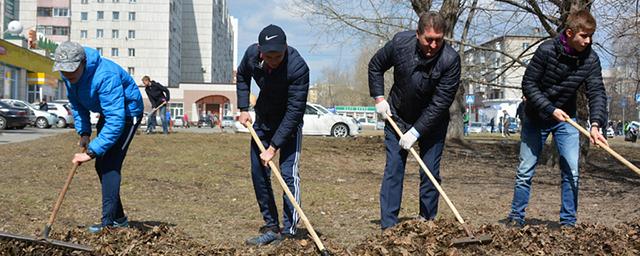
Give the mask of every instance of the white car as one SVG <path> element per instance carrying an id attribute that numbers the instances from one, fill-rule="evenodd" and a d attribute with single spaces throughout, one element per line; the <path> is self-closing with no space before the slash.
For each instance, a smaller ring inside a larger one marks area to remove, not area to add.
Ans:
<path id="1" fill-rule="evenodd" d="M 359 132 L 359 128 L 355 119 L 335 114 L 328 111 L 327 109 L 320 105 L 308 103 L 306 109 L 304 116 L 303 135 L 329 135 L 335 137 L 339 137 L 356 136 Z M 236 120 L 235 127 L 238 132 L 248 132 L 248 130 Z M 255 120 L 255 114 L 253 111 L 248 113 L 250 113 L 252 120 Z"/>
<path id="2" fill-rule="evenodd" d="M 48 112 L 54 114 L 58 116 L 58 120 L 56 124 L 57 128 L 64 128 L 68 127 L 73 126 L 74 122 L 74 119 L 72 114 L 71 109 L 67 104 L 59 103 L 48 103 Z"/>
<path id="3" fill-rule="evenodd" d="M 91 112 L 90 110 L 90 121 L 91 125 L 95 126 L 98 122 L 100 117 L 100 114 L 95 112 Z M 61 103 L 63 104 L 71 110 L 72 108 L 70 103 L 69 100 L 66 100 L 61 99 L 57 100 L 54 100 L 53 103 Z"/>
<path id="4" fill-rule="evenodd" d="M 234 117 L 232 116 L 223 116 L 222 119 L 221 126 L 224 128 L 233 128 L 234 126 Z"/>
<path id="5" fill-rule="evenodd" d="M 469 125 L 468 132 L 471 133 L 481 133 L 485 131 L 483 127 L 482 123 L 478 122 L 470 122 Z"/>
<path id="6" fill-rule="evenodd" d="M 29 121 L 31 125 L 41 129 L 45 128 L 49 128 L 58 121 L 58 117 L 54 114 L 46 112 L 48 111 L 39 110 L 39 106 L 35 106 L 21 100 L 7 99 L 2 99 L 2 101 L 13 106 L 21 108 L 25 108 L 29 109 L 30 115 Z"/>

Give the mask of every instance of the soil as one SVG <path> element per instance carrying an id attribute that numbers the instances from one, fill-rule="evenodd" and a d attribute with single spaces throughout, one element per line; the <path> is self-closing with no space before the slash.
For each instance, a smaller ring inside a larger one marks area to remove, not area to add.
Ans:
<path id="1" fill-rule="evenodd" d="M 336 255 L 640 255 L 640 207 L 640 177 L 617 162 L 602 150 L 592 149 L 585 165 L 581 166 L 578 224 L 575 229 L 562 229 L 557 224 L 560 206 L 560 173 L 558 167 L 539 166 L 536 171 L 530 204 L 527 210 L 527 226 L 521 229 L 507 227 L 502 224 L 509 211 L 519 147 L 517 138 L 472 137 L 468 145 L 447 144 L 441 164 L 442 186 L 474 233 L 492 235 L 493 242 L 486 245 L 451 246 L 451 240 L 466 235 L 444 202 L 440 203 L 438 219 L 434 222 L 414 221 L 418 211 L 417 201 L 419 177 L 417 161 L 409 158 L 405 178 L 403 207 L 400 213 L 401 223 L 384 234 L 380 232 L 378 195 L 384 164 L 384 144 L 380 135 L 341 139 L 305 136 L 300 164 L 303 209 L 326 246 Z M 123 169 L 122 199 L 133 228 L 106 230 L 97 235 L 85 232 L 86 226 L 99 222 L 101 206 L 99 182 L 91 163 L 81 166 L 73 181 L 53 227 L 51 238 L 93 246 L 97 255 L 311 255 L 317 252 L 313 241 L 307 238 L 303 223 L 298 236 L 275 245 L 256 247 L 244 246 L 244 240 L 257 234 L 262 222 L 251 183 L 249 164 L 249 134 L 200 134 L 176 133 L 169 136 L 140 134 L 135 137 Z M 37 236 L 48 219 L 50 211 L 71 165 L 70 160 L 76 148 L 77 135 L 70 133 L 23 143 L 0 145 L 0 161 L 3 167 L 0 182 L 0 232 Z M 0 240 L 0 255 L 91 255 L 86 253 L 66 251 L 48 245 Z M 613 141 L 612 147 L 636 165 L 640 165 L 640 151 L 637 145 Z"/>

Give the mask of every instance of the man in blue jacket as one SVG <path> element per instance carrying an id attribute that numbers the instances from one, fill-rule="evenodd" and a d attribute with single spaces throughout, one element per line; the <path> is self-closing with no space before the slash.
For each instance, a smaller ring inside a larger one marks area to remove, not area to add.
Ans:
<path id="1" fill-rule="evenodd" d="M 102 184 L 102 215 L 101 224 L 90 226 L 89 231 L 95 233 L 106 227 L 128 227 L 128 219 L 124 213 L 120 196 L 121 168 L 129 146 L 142 117 L 143 109 L 143 103 L 140 92 L 135 82 L 128 73 L 112 61 L 102 57 L 95 49 L 84 47 L 77 43 L 68 41 L 60 44 L 55 51 L 55 63 L 52 71 L 60 71 L 67 88 L 67 95 L 73 109 L 76 131 L 81 137 L 79 142 L 80 146 L 87 149 L 85 153 L 76 153 L 72 161 L 78 165 L 96 158 L 95 168 Z M 90 142 L 90 137 L 92 130 L 90 120 L 90 111 L 100 113 L 100 118 L 96 126 L 97 136 Z"/>
<path id="2" fill-rule="evenodd" d="M 417 140 L 420 150 L 420 156 L 438 182 L 440 181 L 439 166 L 449 121 L 449 108 L 453 101 L 460 82 L 460 58 L 455 50 L 443 41 L 447 26 L 443 17 L 435 12 L 429 12 L 420 16 L 417 31 L 400 32 L 373 56 L 369 64 L 369 84 L 370 94 L 375 100 L 376 111 L 385 119 L 393 118 L 404 134 L 399 137 L 389 123 L 385 127 L 386 164 L 380 192 L 381 228 L 384 230 L 397 224 L 401 204 L 403 179 L 408 151 Z M 433 220 L 437 213 L 439 194 L 424 172 L 420 172 L 421 180 L 420 186 L 419 219 Z M 389 103 L 384 98 L 384 73 L 394 66 L 394 82 L 389 95 Z"/>
<path id="3" fill-rule="evenodd" d="M 575 121 L 577 89 L 581 86 L 586 86 L 591 126 L 591 142 L 599 141 L 607 144 L 606 138 L 599 132 L 599 127 L 604 127 L 607 119 L 607 99 L 602 77 L 601 66 L 598 55 L 591 47 L 592 38 L 596 28 L 596 20 L 586 9 L 569 14 L 566 21 L 566 29 L 562 31 L 558 37 L 543 42 L 537 49 L 526 70 L 522 80 L 522 90 L 526 101 L 521 134 L 520 157 L 521 161 L 516 172 L 514 192 L 510 213 L 508 217 L 508 225 L 518 227 L 525 225 L 525 211 L 528 204 L 533 175 L 543 146 L 548 136 L 552 134 L 558 150 L 561 173 L 561 196 L 560 225 L 567 227 L 575 227 L 578 204 L 579 154 L 579 131 L 566 121 L 569 117 Z"/>
<path id="4" fill-rule="evenodd" d="M 251 78 L 255 80 L 260 90 L 259 96 L 254 108 L 256 120 L 253 126 L 262 143 L 268 149 L 262 154 L 255 141 L 251 143 L 251 156 L 252 178 L 256 196 L 265 224 L 260 230 L 262 234 L 247 240 L 247 244 L 254 245 L 265 245 L 277 240 L 294 235 L 296 231 L 296 225 L 299 219 L 299 215 L 287 197 L 283 195 L 284 204 L 283 229 L 280 233 L 277 209 L 271 185 L 270 170 L 267 165 L 277 152 L 280 151 L 280 168 L 284 179 L 299 205 L 300 203 L 300 180 L 298 172 L 298 167 L 301 149 L 303 118 L 306 106 L 309 83 L 309 70 L 307 65 L 296 49 L 287 45 L 285 32 L 279 27 L 274 25 L 269 25 L 260 32 L 257 44 L 248 47 L 238 68 L 237 75 L 237 90 L 238 106 L 241 112 L 238 120 L 243 124 L 252 119 L 249 113 L 249 99 Z"/>

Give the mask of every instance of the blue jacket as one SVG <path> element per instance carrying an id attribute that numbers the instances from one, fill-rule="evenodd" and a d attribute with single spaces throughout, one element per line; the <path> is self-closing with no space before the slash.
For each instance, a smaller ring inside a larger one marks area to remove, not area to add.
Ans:
<path id="1" fill-rule="evenodd" d="M 279 67 L 268 72 L 267 67 L 260 57 L 257 44 L 249 46 L 237 70 L 237 90 L 238 108 L 243 111 L 247 111 L 250 107 L 249 102 L 250 85 L 252 77 L 260 89 L 260 93 L 255 106 L 256 117 L 255 124 L 263 130 L 274 132 L 270 143 L 275 149 L 279 148 L 290 138 L 294 135 L 298 128 L 302 126 L 309 86 L 309 68 L 304 60 L 295 48 L 288 47 L 285 57 Z"/>
<path id="2" fill-rule="evenodd" d="M 125 125 L 125 118 L 142 116 L 143 110 L 143 101 L 137 85 L 131 76 L 123 69 L 112 61 L 101 57 L 95 49 L 85 47 L 86 63 L 83 75 L 77 83 L 72 84 L 63 76 L 67 89 L 67 96 L 72 106 L 75 123 L 75 128 L 78 134 L 91 134 L 90 111 L 99 113 L 105 120 L 105 124 L 98 136 L 92 140 L 88 147 L 92 151 L 98 156 L 102 155 L 114 145 L 122 133 Z"/>

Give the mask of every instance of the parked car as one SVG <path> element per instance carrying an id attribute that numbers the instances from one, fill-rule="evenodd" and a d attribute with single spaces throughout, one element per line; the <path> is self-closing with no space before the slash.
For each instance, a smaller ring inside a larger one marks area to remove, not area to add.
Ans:
<path id="1" fill-rule="evenodd" d="M 149 112 L 144 112 L 143 115 L 143 117 L 141 121 L 141 126 L 145 126 L 147 125 Z M 162 127 L 162 120 L 160 116 L 159 116 L 156 111 L 155 120 L 156 118 L 156 125 Z M 175 126 L 175 123 L 174 124 Z"/>
<path id="2" fill-rule="evenodd" d="M 483 126 L 481 122 L 470 122 L 469 125 L 468 132 L 471 133 L 481 133 L 486 131 L 486 130 Z"/>
<path id="3" fill-rule="evenodd" d="M 359 133 L 359 129 L 355 119 L 348 117 L 334 114 L 322 106 L 317 104 L 307 103 L 306 110 L 304 116 L 303 135 L 327 135 L 335 137 L 340 137 L 355 136 Z M 248 132 L 248 130 L 236 120 L 235 125 L 238 132 Z M 255 113 L 251 111 L 252 120 L 255 120 Z"/>
<path id="4" fill-rule="evenodd" d="M 62 103 L 48 103 L 48 112 L 51 113 L 56 114 L 58 117 L 57 124 L 56 122 L 56 127 L 61 128 L 72 127 L 74 124 L 74 120 L 73 116 L 71 112 L 71 108 L 66 104 Z"/>
<path id="5" fill-rule="evenodd" d="M 91 112 L 90 110 L 90 121 L 91 125 L 95 126 L 98 122 L 100 117 L 100 114 L 95 112 Z M 72 107 L 69 101 L 70 100 L 63 99 L 60 99 L 52 101 L 52 103 L 61 103 L 65 105 L 68 109 L 72 110 Z"/>
<path id="6" fill-rule="evenodd" d="M 173 126 L 176 127 L 182 127 L 184 123 L 183 121 L 183 117 L 181 116 L 173 118 Z"/>
<path id="7" fill-rule="evenodd" d="M 4 102 L 0 101 L 0 130 L 3 130 L 9 128 L 23 129 L 29 124 L 28 109 L 26 108 L 20 108 L 12 106 Z"/>
<path id="8" fill-rule="evenodd" d="M 612 127 L 608 127 L 606 130 L 606 134 L 607 138 L 613 138 L 615 135 L 614 129 Z"/>
<path id="9" fill-rule="evenodd" d="M 628 129 L 627 131 L 626 131 L 624 140 L 626 141 L 630 141 L 634 143 L 637 141 L 639 130 L 640 132 L 640 122 L 634 121 L 633 121 L 629 124 Z"/>
<path id="10" fill-rule="evenodd" d="M 234 117 L 232 116 L 223 116 L 222 120 L 221 125 L 223 128 L 233 128 L 234 126 Z"/>
<path id="11" fill-rule="evenodd" d="M 515 133 L 519 132 L 519 126 L 516 118 L 514 117 L 509 117 L 509 121 L 508 132 L 511 133 Z"/>
<path id="12" fill-rule="evenodd" d="M 0 100 L 12 106 L 20 108 L 27 108 L 29 111 L 28 115 L 29 117 L 29 124 L 36 127 L 41 129 L 44 128 L 49 128 L 57 122 L 58 118 L 55 114 L 49 113 L 46 111 L 39 109 L 39 106 L 29 104 L 21 100 L 9 99 Z"/>

